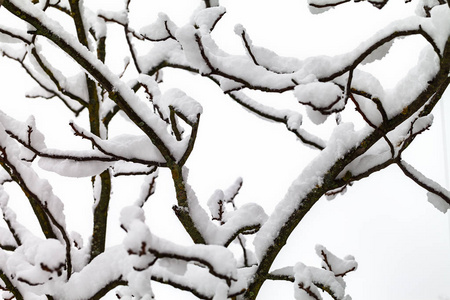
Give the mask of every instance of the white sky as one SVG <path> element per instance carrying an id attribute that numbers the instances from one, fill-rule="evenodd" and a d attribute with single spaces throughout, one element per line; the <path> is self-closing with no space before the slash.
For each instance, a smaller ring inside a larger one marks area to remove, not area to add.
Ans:
<path id="1" fill-rule="evenodd" d="M 353 299 L 416 300 L 450 299 L 450 250 L 448 218 L 426 201 L 426 192 L 414 184 L 395 167 L 391 167 L 351 186 L 347 193 L 330 202 L 322 198 L 293 233 L 273 268 L 294 265 L 298 260 L 308 265 L 319 266 L 320 262 L 314 252 L 315 244 L 320 243 L 339 256 L 353 254 L 359 263 L 359 269 L 347 278 L 347 292 Z M 216 188 L 226 189 L 238 176 L 244 177 L 244 186 L 237 200 L 237 204 L 253 201 L 261 203 L 269 214 L 284 194 L 290 184 L 315 153 L 300 143 L 281 125 L 269 123 L 249 114 L 231 101 L 210 81 L 181 72 L 167 71 L 163 88 L 177 86 L 202 103 L 204 111 L 196 147 L 188 163 L 191 184 L 204 205 Z M 253 0 L 239 1 L 221 0 L 228 12 L 217 27 L 215 36 L 225 50 L 235 53 L 243 53 L 240 40 L 233 32 L 234 24 L 241 23 L 247 29 L 255 45 L 264 46 L 286 56 L 304 57 L 321 54 L 332 55 L 349 51 L 397 14 L 409 15 L 415 7 L 414 3 L 406 5 L 399 1 L 394 1 L 380 11 L 365 3 L 346 5 L 322 15 L 310 15 L 306 7 L 306 1 L 290 0 Z M 23 120 L 30 114 L 36 114 L 38 127 L 44 132 L 49 132 L 56 128 L 69 131 L 66 120 L 74 117 L 60 110 L 61 106 L 44 100 L 21 100 L 29 85 L 22 73 L 13 71 L 18 67 L 0 58 L 1 109 Z M 405 160 L 438 182 L 445 183 L 444 173 L 441 119 L 441 113 L 436 111 L 434 128 L 418 138 L 405 154 Z M 174 204 L 167 172 L 162 171 L 159 179 L 155 199 L 148 203 L 147 216 L 153 232 L 167 238 L 172 237 L 182 243 L 189 243 L 188 236 L 181 235 L 170 207 Z M 68 223 L 86 237 L 91 229 L 83 224 L 91 205 L 89 179 L 83 179 L 82 189 L 77 184 L 80 180 L 67 179 L 54 190 L 64 200 L 70 197 L 66 207 L 69 216 Z M 420 41 L 401 40 L 398 48 L 394 47 L 385 62 L 371 66 L 386 86 L 392 86 L 416 61 Z M 159 11 L 165 11 L 178 25 L 182 25 L 198 2 L 178 0 L 162 1 L 146 1 L 149 10 L 140 9 L 142 25 L 151 22 Z M 131 202 L 139 187 L 125 178 L 120 178 L 123 188 L 115 188 L 110 218 L 116 219 L 121 206 Z M 268 283 L 263 288 L 260 299 L 294 299 L 291 283 Z M 258 94 L 265 101 L 283 106 L 298 107 L 292 94 L 272 97 Z M 60 135 L 48 141 L 51 146 L 62 147 Z M 119 242 L 123 236 L 120 231 L 109 236 L 109 241 Z M 165 292 L 155 289 L 157 299 L 170 299 Z M 110 132 L 123 131 L 122 124 L 112 123 Z M 24 204 L 17 201 L 17 207 L 26 212 Z M 117 222 L 113 220 L 110 228 L 117 229 Z M 123 63 L 118 59 L 115 65 L 119 68 Z M 86 124 L 86 120 L 76 121 L 80 124 Z"/>

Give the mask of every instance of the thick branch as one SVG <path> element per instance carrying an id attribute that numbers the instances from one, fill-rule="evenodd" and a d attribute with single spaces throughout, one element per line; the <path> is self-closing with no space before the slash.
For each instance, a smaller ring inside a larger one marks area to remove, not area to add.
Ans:
<path id="1" fill-rule="evenodd" d="M 306 192 L 304 196 L 297 200 L 297 206 L 290 214 L 286 222 L 279 228 L 277 228 L 278 234 L 270 243 L 264 254 L 246 293 L 246 299 L 255 299 L 265 279 L 274 260 L 277 256 L 279 252 L 286 243 L 289 236 L 303 218 L 320 198 L 325 193 L 329 190 L 336 188 L 336 178 L 349 163 L 366 152 L 372 146 L 379 140 L 383 138 L 384 132 L 388 132 L 394 129 L 409 118 L 423 107 L 443 85 L 448 86 L 448 76 L 450 68 L 450 38 L 446 44 L 443 58 L 440 62 L 440 68 L 434 78 L 428 82 L 428 86 L 400 113 L 378 126 L 379 130 L 375 130 L 370 134 L 357 146 L 352 148 L 341 158 L 337 160 L 328 170 L 324 175 L 322 179 L 322 184 L 318 185 Z"/>
<path id="2" fill-rule="evenodd" d="M 95 295 L 88 299 L 91 300 L 98 300 L 102 298 L 104 296 L 110 291 L 118 286 L 123 285 L 125 286 L 128 285 L 128 282 L 122 279 L 121 277 L 109 283 L 98 291 L 97 292 Z"/>
<path id="3" fill-rule="evenodd" d="M 189 210 L 189 203 L 187 194 L 186 187 L 183 176 L 183 168 L 178 164 L 168 165 L 172 173 L 172 177 L 175 188 L 178 205 L 173 207 L 174 212 L 194 242 L 200 244 L 206 244 L 206 242 L 190 215 Z"/>
<path id="4" fill-rule="evenodd" d="M 71 16 L 74 21 L 78 39 L 83 46 L 88 47 L 88 42 L 85 27 L 83 21 L 82 14 L 80 8 L 80 1 L 78 0 L 69 0 L 69 2 L 71 10 Z"/>
<path id="5" fill-rule="evenodd" d="M 110 173 L 108 168 L 99 175 L 100 178 L 93 178 L 93 184 L 101 184 L 100 191 L 99 195 L 94 195 L 96 203 L 94 204 L 93 225 L 92 241 L 91 243 L 90 260 L 91 260 L 103 252 L 104 252 L 106 243 L 106 235 L 108 215 L 108 210 L 110 198 L 111 190 L 111 178 Z M 95 183 L 96 180 L 100 180 L 100 183 Z"/>

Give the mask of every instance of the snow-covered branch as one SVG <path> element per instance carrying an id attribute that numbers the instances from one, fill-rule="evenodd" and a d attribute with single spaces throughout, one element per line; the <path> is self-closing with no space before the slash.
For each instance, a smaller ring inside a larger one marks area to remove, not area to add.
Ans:
<path id="1" fill-rule="evenodd" d="M 398 160 L 397 164 L 404 174 L 411 179 L 420 186 L 428 191 L 428 199 L 436 208 L 445 213 L 450 207 L 450 191 L 449 191 L 436 182 L 428 178 L 421 173 L 413 167 L 403 160 Z"/>
<path id="2" fill-rule="evenodd" d="M 29 1 L 15 0 L 0 0 L 3 12 L 7 11 L 28 27 L 26 31 L 0 25 L 0 50 L 2 55 L 18 63 L 38 86 L 28 96 L 47 99 L 58 98 L 78 117 L 87 117 L 87 127 L 68 122 L 76 136 L 89 142 L 84 150 L 58 150 L 47 147 L 32 118 L 25 122 L 19 122 L 1 113 L 0 118 L 0 204 L 5 224 L 0 230 L 0 288 L 7 290 L 9 298 L 24 299 L 39 297 L 73 299 L 99 299 L 120 285 L 117 295 L 125 299 L 150 299 L 154 297 L 151 282 L 156 281 L 187 291 L 202 299 L 223 300 L 229 298 L 254 300 L 266 280 L 285 280 L 293 282 L 296 299 L 321 299 L 321 289 L 337 300 L 346 300 L 344 276 L 358 267 L 353 257 L 339 258 L 321 245 L 315 250 L 322 261 L 322 269 L 308 266 L 300 262 L 293 266 L 270 272 L 272 265 L 293 231 L 321 197 L 340 194 L 355 182 L 396 163 L 405 174 L 428 191 L 430 202 L 443 211 L 450 207 L 450 193 L 403 161 L 400 157 L 418 135 L 430 128 L 433 119 L 431 113 L 450 83 L 450 10 L 447 1 L 423 1 L 418 16 L 396 21 L 368 38 L 352 51 L 341 55 L 304 58 L 283 57 L 268 49 L 255 45 L 242 24 L 233 29 L 243 43 L 242 55 L 231 54 L 221 49 L 212 34 L 226 11 L 217 1 L 202 1 L 186 24 L 179 26 L 166 14 L 160 13 L 155 20 L 139 29 L 132 20 L 134 2 L 125 0 L 117 11 L 91 11 L 87 2 L 76 0 Z M 244 182 L 240 177 L 227 189 L 215 189 L 208 201 L 197 197 L 188 177 L 189 158 L 193 151 L 205 119 L 202 104 L 179 89 L 162 84 L 163 68 L 175 68 L 199 74 L 210 79 L 228 96 L 242 107 L 262 119 L 285 125 L 303 143 L 316 149 L 317 155 L 299 174 L 283 198 L 268 216 L 261 204 L 245 200 L 238 206 L 236 200 Z M 54 193 L 48 181 L 40 178 L 38 169 L 53 171 L 63 176 L 91 177 L 93 189 L 92 232 L 85 247 L 78 233 L 68 234 L 62 202 Z M 391 90 L 386 90 L 375 76 L 361 69 L 362 65 L 384 59 L 396 39 L 420 36 L 426 44 L 415 67 Z M 145 217 L 146 202 L 160 193 L 154 191 L 159 180 L 170 180 L 175 193 L 174 199 L 166 199 L 194 244 L 182 245 L 152 233 Z M 140 178 L 143 182 L 135 198 L 116 201 L 123 206 L 119 224 L 126 232 L 124 242 L 109 247 L 106 238 L 114 183 L 119 175 L 129 175 L 128 179 Z M 15 182 L 24 192 L 39 223 L 44 238 L 36 236 L 16 219 L 3 186 L 7 182 Z M 277 109 L 252 96 L 250 92 L 292 94 L 299 109 Z M 115 74 L 110 66 L 116 59 L 106 41 L 110 27 L 121 31 L 123 64 Z M 63 72 L 64 67 L 52 62 L 44 47 L 67 54 L 72 60 L 76 76 L 70 77 Z M 351 2 L 346 0 L 308 0 L 311 11 L 320 12 Z M 335 113 L 337 122 L 327 140 L 317 137 L 308 126 L 324 128 L 323 122 Z M 354 108 L 363 126 L 339 117 Z M 136 129 L 122 128 L 127 133 L 109 134 L 119 120 Z M 70 19 L 70 25 L 52 18 L 53 12 Z M 246 245 L 244 235 L 254 235 L 254 249 Z M 379 9 L 389 1 L 367 1 Z M 150 50 L 142 54 L 141 44 Z M 237 242 L 237 251 L 231 244 Z"/>
<path id="3" fill-rule="evenodd" d="M 321 245 L 316 245 L 316 254 L 322 259 L 322 269 L 314 267 L 307 266 L 302 263 L 298 263 L 293 267 L 287 267 L 275 270 L 268 274 L 268 279 L 273 280 L 286 280 L 294 283 L 294 291 L 296 299 L 309 299 L 307 300 L 321 299 L 320 290 L 329 294 L 333 299 L 338 300 L 351 299 L 345 292 L 346 284 L 342 277 L 352 271 L 356 270 L 357 264 L 353 257 L 348 256 L 343 259 L 339 258 L 325 248 Z"/>

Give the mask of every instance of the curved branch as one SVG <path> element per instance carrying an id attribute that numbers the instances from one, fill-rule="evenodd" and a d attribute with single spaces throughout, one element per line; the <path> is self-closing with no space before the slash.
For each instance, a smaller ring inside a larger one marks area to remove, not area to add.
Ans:
<path id="1" fill-rule="evenodd" d="M 288 125 L 289 120 L 289 116 L 285 113 L 281 111 L 278 111 L 273 108 L 265 107 L 261 104 L 257 103 L 251 103 L 249 98 L 243 94 L 239 92 L 229 92 L 228 94 L 232 99 L 245 108 L 259 116 L 265 119 L 284 124 L 287 126 L 288 130 L 294 133 L 303 143 L 319 150 L 323 150 L 327 144 L 323 140 L 299 128 L 292 127 Z"/>
<path id="2" fill-rule="evenodd" d="M 190 135 L 188 144 L 185 152 L 181 158 L 178 163 L 182 167 L 186 162 L 188 158 L 193 150 L 198 131 L 200 119 L 200 114 L 197 115 L 197 121 L 193 123 L 193 122 L 189 121 L 185 116 L 180 113 L 178 113 L 175 111 L 179 117 L 181 117 L 184 121 L 190 125 L 191 125 L 191 133 Z"/>
<path id="3" fill-rule="evenodd" d="M 380 47 L 387 43 L 388 43 L 397 38 L 416 35 L 420 35 L 424 37 L 429 43 L 429 35 L 420 27 L 416 29 L 402 30 L 395 31 L 378 40 L 369 46 L 360 54 L 349 64 L 345 67 L 329 75 L 318 78 L 319 81 L 323 82 L 327 82 L 332 80 L 350 71 L 355 69 L 359 65 L 370 55 Z M 439 50 L 438 56 L 443 57 Z M 436 47 L 434 46 L 433 47 L 436 52 Z"/>
<path id="4" fill-rule="evenodd" d="M 122 276 L 119 277 L 119 278 L 113 281 L 112 281 L 98 291 L 97 292 L 95 295 L 88 299 L 89 300 L 99 300 L 104 296 L 110 291 L 118 286 L 123 285 L 128 285 L 128 282 L 122 279 Z"/>
<path id="5" fill-rule="evenodd" d="M 49 98 L 56 97 L 60 99 L 68 109 L 72 111 L 77 117 L 86 106 L 86 103 L 80 98 L 72 94 L 65 95 L 61 90 L 62 89 L 57 90 L 53 90 L 53 88 L 46 86 L 29 67 L 25 64 L 24 60 L 26 56 L 20 59 L 14 57 L 4 52 L 1 54 L 6 57 L 19 63 L 21 66 L 30 77 L 32 79 L 44 90 L 50 94 Z M 69 96 L 72 95 L 76 97 L 70 99 L 77 101 L 82 107 L 78 109 L 73 108 L 69 103 L 63 96 L 71 97 Z M 54 84 L 56 85 L 58 89 L 58 85 Z"/>
<path id="6" fill-rule="evenodd" d="M 416 97 L 404 110 L 378 126 L 379 130 L 375 130 L 364 138 L 359 145 L 353 147 L 342 157 L 336 160 L 323 174 L 320 184 L 309 187 L 292 200 L 296 202 L 296 207 L 286 217 L 285 222 L 278 224 L 273 228 L 263 230 L 259 230 L 270 237 L 270 233 L 266 231 L 276 232 L 275 237 L 269 241 L 265 242 L 260 263 L 245 295 L 246 299 L 255 299 L 267 275 L 274 260 L 292 232 L 307 213 L 318 200 L 323 195 L 329 190 L 336 188 L 336 179 L 349 163 L 366 152 L 369 149 L 379 140 L 383 137 L 383 132 L 389 132 L 407 120 L 429 102 L 433 97 L 439 98 L 443 95 L 435 92 L 441 90 L 444 85 L 448 87 L 448 76 L 450 69 L 450 38 L 446 43 L 443 54 L 443 58 L 440 62 L 440 68 L 434 76 L 428 83 L 427 88 L 420 92 Z M 269 219 L 263 227 L 273 224 Z M 397 36 L 396 32 L 391 36 Z"/>
<path id="7" fill-rule="evenodd" d="M 231 242 L 237 238 L 238 238 L 239 235 L 244 234 L 253 234 L 257 232 L 261 227 L 261 224 L 254 224 L 252 225 L 248 225 L 240 228 L 229 237 L 227 241 L 223 244 L 224 247 L 228 247 Z"/>
<path id="8" fill-rule="evenodd" d="M 308 5 L 317 8 L 326 8 L 335 7 L 342 4 L 349 2 L 351 1 L 349 0 L 340 0 L 340 1 L 324 3 L 322 2 L 318 3 L 314 3 L 314 1 L 309 1 Z"/>
<path id="9" fill-rule="evenodd" d="M 31 41 L 22 36 L 19 35 L 2 28 L 0 28 L 0 33 L 11 37 L 12 38 L 19 40 L 28 45 L 32 44 L 31 43 Z"/>
<path id="10" fill-rule="evenodd" d="M 208 67 L 210 69 L 210 73 L 206 74 L 209 76 L 213 75 L 217 75 L 227 79 L 229 79 L 235 82 L 243 84 L 246 88 L 268 92 L 282 93 L 288 91 L 293 90 L 297 86 L 293 83 L 280 88 L 273 88 L 265 86 L 255 85 L 252 84 L 243 78 L 236 75 L 226 73 L 214 66 L 212 62 L 209 58 L 201 39 L 200 35 L 196 33 L 195 36 L 195 40 L 198 46 L 201 55 L 205 63 Z"/>
<path id="11" fill-rule="evenodd" d="M 437 195 L 444 200 L 450 205 L 450 192 L 441 186 L 437 183 L 429 179 L 410 165 L 403 160 L 399 158 L 396 162 L 397 164 L 404 174 L 420 186 L 430 192 Z"/>
<path id="12" fill-rule="evenodd" d="M 192 287 L 182 283 L 180 283 L 170 279 L 163 276 L 159 276 L 152 274 L 151 276 L 151 280 L 155 281 L 160 283 L 169 285 L 180 290 L 186 291 L 191 293 L 201 299 L 210 300 L 214 297 L 207 295 L 200 293 L 196 287 Z"/>
<path id="13" fill-rule="evenodd" d="M 228 275 L 220 274 L 222 273 L 217 272 L 212 264 L 206 260 L 197 256 L 187 256 L 173 253 L 169 253 L 161 252 L 155 249 L 149 248 L 146 250 L 157 258 L 167 258 L 185 261 L 189 262 L 193 261 L 208 268 L 209 272 L 214 276 L 221 279 L 225 280 L 229 286 L 231 285 L 231 281 L 237 281 L 234 278 Z"/>
<path id="14" fill-rule="evenodd" d="M 39 11 L 27 3 L 22 3 L 27 9 L 18 6 L 10 0 L 4 0 L 3 6 L 14 15 L 22 19 L 35 27 L 37 34 L 44 36 L 50 40 L 69 55 L 104 87 L 110 94 L 110 99 L 117 103 L 123 112 L 146 134 L 168 162 L 174 162 L 175 160 L 169 148 L 163 141 L 153 128 L 146 122 L 142 118 L 139 114 L 125 99 L 128 95 L 129 88 L 126 85 L 115 78 L 105 65 L 96 58 L 83 46 L 72 40 L 69 34 L 65 34 L 60 36 L 54 32 L 62 31 L 52 27 L 56 26 L 52 21 L 43 16 L 38 17 Z"/>

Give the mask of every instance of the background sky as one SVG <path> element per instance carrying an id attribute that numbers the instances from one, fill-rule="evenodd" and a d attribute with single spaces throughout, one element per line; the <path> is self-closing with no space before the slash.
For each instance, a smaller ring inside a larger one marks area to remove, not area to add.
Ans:
<path id="1" fill-rule="evenodd" d="M 346 193 L 332 201 L 321 199 L 294 232 L 273 267 L 284 267 L 300 261 L 308 265 L 319 267 L 321 262 L 314 252 L 314 246 L 320 243 L 339 256 L 354 255 L 359 264 L 358 270 L 347 277 L 347 292 L 353 299 L 438 300 L 450 299 L 450 239 L 448 218 L 426 201 L 426 192 L 403 175 L 397 167 L 390 167 L 350 187 Z M 217 188 L 226 189 L 238 177 L 243 177 L 244 185 L 236 201 L 238 205 L 248 202 L 258 202 L 270 213 L 283 197 L 288 187 L 317 152 L 304 146 L 281 125 L 268 122 L 250 114 L 229 99 L 209 80 L 182 71 L 165 71 L 163 89 L 178 87 L 200 102 L 204 108 L 198 137 L 195 149 L 187 164 L 190 170 L 189 180 L 203 205 Z M 305 1 L 293 0 L 268 1 L 249 0 L 241 1 L 221 0 L 221 4 L 227 8 L 227 13 L 217 26 L 214 36 L 223 49 L 232 53 L 243 54 L 241 42 L 232 30 L 236 23 L 243 24 L 255 44 L 271 49 L 282 55 L 303 58 L 313 55 L 332 55 L 348 52 L 395 17 L 410 15 L 415 8 L 416 2 L 405 4 L 400 1 L 392 1 L 381 11 L 366 3 L 348 4 L 321 15 L 310 15 Z M 24 121 L 31 113 L 36 116 L 38 128 L 45 133 L 58 132 L 46 140 L 49 146 L 60 148 L 82 147 L 86 145 L 73 137 L 67 124 L 74 117 L 53 101 L 23 99 L 24 92 L 33 84 L 25 78 L 17 65 L 0 58 L 0 109 Z M 417 138 L 415 142 L 404 154 L 405 160 L 436 181 L 446 183 L 443 138 L 448 107 L 439 106 L 435 113 L 435 123 L 431 129 Z M 45 171 L 40 173 L 54 183 L 55 193 L 65 201 L 68 227 L 80 232 L 86 238 L 90 235 L 89 217 L 92 203 L 89 178 L 61 180 Z M 147 206 L 147 218 L 153 233 L 188 245 L 190 239 L 181 230 L 171 210 L 174 200 L 169 173 L 161 170 L 156 193 Z M 398 41 L 384 61 L 365 67 L 376 73 L 385 87 L 392 87 L 415 63 L 423 42 L 416 38 Z M 199 1 L 151 0 L 143 8 L 131 7 L 139 21 L 132 25 L 138 28 L 153 21 L 160 10 L 166 12 L 173 21 L 182 26 Z M 121 207 L 133 202 L 139 191 L 140 182 L 127 178 L 117 178 L 112 202 L 109 244 L 116 244 L 124 238 L 117 221 Z M 260 299 L 293 299 L 292 283 L 269 282 L 264 285 Z M 272 96 L 262 93 L 251 93 L 258 99 L 275 106 L 300 109 L 292 94 Z M 21 214 L 21 220 L 32 225 L 32 217 L 23 199 L 12 196 L 10 202 Z M 187 294 L 155 285 L 156 299 L 172 299 L 176 294 L 188 300 Z M 112 122 L 109 135 L 131 130 L 122 122 Z M 111 68 L 119 73 L 124 63 L 119 54 L 110 57 Z M 335 121 L 331 118 L 320 129 L 305 121 L 307 128 L 325 134 Z M 105 9 L 123 1 L 102 1 L 84 0 Z M 75 122 L 87 126 L 86 114 Z M 344 121 L 351 121 L 352 114 L 344 116 Z M 118 35 L 110 43 L 117 43 L 121 41 Z M 10 184 L 7 189 L 14 195 L 14 189 Z M 449 102 L 449 92 L 443 97 Z"/>

